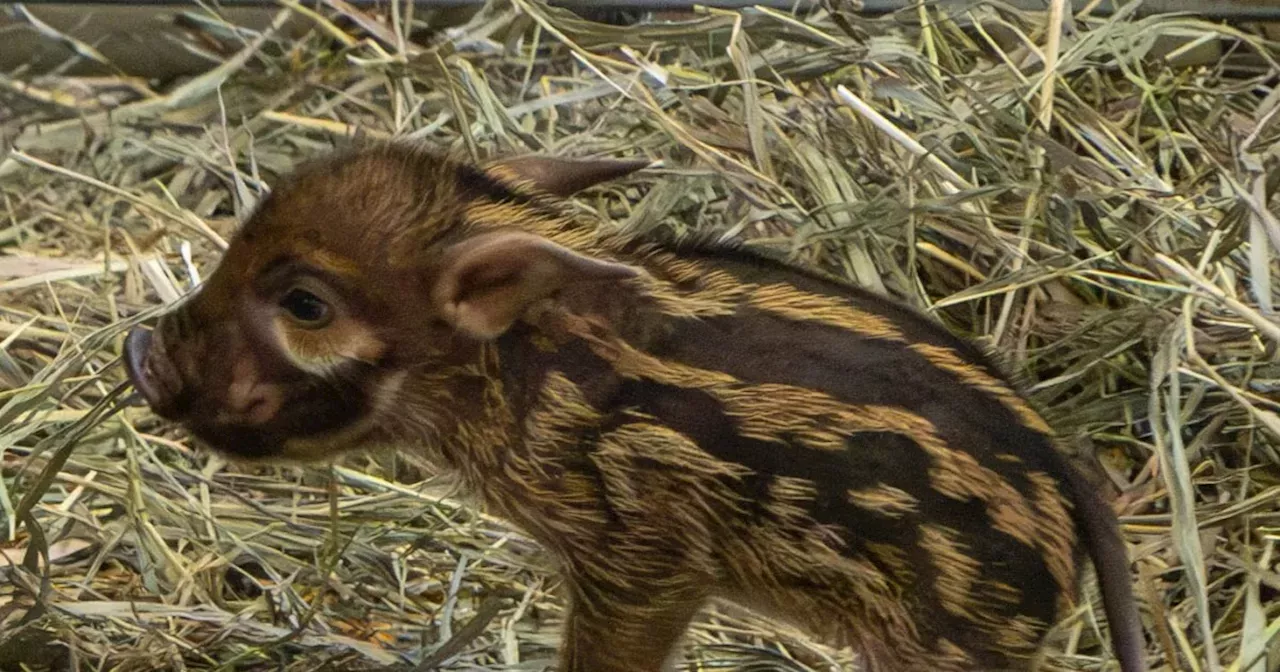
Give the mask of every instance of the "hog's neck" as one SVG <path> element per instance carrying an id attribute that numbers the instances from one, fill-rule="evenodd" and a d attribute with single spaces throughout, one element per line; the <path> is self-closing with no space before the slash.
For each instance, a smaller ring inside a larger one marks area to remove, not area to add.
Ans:
<path id="1" fill-rule="evenodd" d="M 621 412 L 616 397 L 624 382 L 611 363 L 606 351 L 617 346 L 645 351 L 660 344 L 665 334 L 664 317 L 649 298 L 622 288 L 583 288 L 567 291 L 548 309 L 534 311 L 495 343 L 485 346 L 468 373 L 454 380 L 452 406 L 466 412 L 438 437 L 443 461 L 457 471 L 467 488 L 480 496 L 494 513 L 519 520 L 555 518 L 553 510 L 532 512 L 510 509 L 514 501 L 527 508 L 535 491 L 548 505 L 580 495 L 582 487 L 574 481 L 583 477 L 594 437 Z"/>

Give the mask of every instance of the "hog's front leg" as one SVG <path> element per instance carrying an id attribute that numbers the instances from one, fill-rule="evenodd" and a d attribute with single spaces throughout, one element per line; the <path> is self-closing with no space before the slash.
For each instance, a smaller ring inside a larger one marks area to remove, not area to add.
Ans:
<path id="1" fill-rule="evenodd" d="M 692 620 L 709 597 L 709 583 L 682 579 L 673 584 L 671 575 L 662 579 L 663 585 L 646 585 L 642 583 L 621 587 L 618 580 L 596 581 L 571 579 L 569 608 L 560 655 L 560 672 L 666 672 L 674 670 L 683 636 Z"/>

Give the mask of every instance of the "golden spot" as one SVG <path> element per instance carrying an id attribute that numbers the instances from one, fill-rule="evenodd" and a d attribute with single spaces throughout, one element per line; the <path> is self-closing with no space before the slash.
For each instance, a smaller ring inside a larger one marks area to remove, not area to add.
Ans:
<path id="1" fill-rule="evenodd" d="M 494 179 L 507 185 L 512 188 L 527 187 L 532 187 L 536 185 L 533 181 L 528 179 L 508 165 L 500 162 L 496 162 L 484 167 L 484 172 Z"/>
<path id="2" fill-rule="evenodd" d="M 1024 426 L 1050 436 L 1052 431 L 1048 424 L 1020 397 L 1004 383 L 973 364 L 965 361 L 954 351 L 949 348 L 922 343 L 911 343 L 908 348 L 923 356 L 933 365 L 950 373 L 966 384 L 977 388 L 994 397 L 1007 408 L 1017 415 Z"/>
<path id="3" fill-rule="evenodd" d="M 998 581 L 988 580 L 984 580 L 981 593 L 984 599 L 993 602 L 999 602 L 1007 604 L 1018 604 L 1022 598 L 1022 592 L 1016 587 Z"/>
<path id="4" fill-rule="evenodd" d="M 950 447 L 927 418 L 898 407 L 875 405 L 850 405 L 816 390 L 782 384 L 745 384 L 727 373 L 699 368 L 654 357 L 616 339 L 607 342 L 595 336 L 579 318 L 567 317 L 567 329 L 585 339 L 596 353 L 611 362 L 615 370 L 624 377 L 647 379 L 683 388 L 701 390 L 717 399 L 735 422 L 741 436 L 782 444 L 794 442 L 816 450 L 840 451 L 848 448 L 848 435 L 861 432 L 890 432 L 909 437 L 931 457 L 930 484 L 941 494 L 959 500 L 974 498 L 983 501 L 995 527 L 1025 544 L 1034 545 L 1033 511 L 1020 493 L 999 474 L 979 464 L 973 455 Z"/>
<path id="5" fill-rule="evenodd" d="M 529 339 L 536 349 L 545 353 L 553 353 L 558 351 L 557 343 L 552 339 L 543 333 L 539 332 L 531 335 Z"/>
<path id="6" fill-rule="evenodd" d="M 736 312 L 743 299 L 751 290 L 751 286 L 739 283 L 734 277 L 723 271 L 709 269 L 685 260 L 664 261 L 658 265 L 657 273 L 671 277 L 676 283 L 697 282 L 697 288 L 692 291 L 676 291 L 671 282 L 651 277 L 645 292 L 664 314 L 680 318 L 692 318 L 730 315 Z"/>
<path id="7" fill-rule="evenodd" d="M 871 487 L 858 490 L 849 489 L 846 494 L 848 501 L 855 506 L 893 518 L 898 518 L 908 513 L 917 512 L 918 500 L 909 493 L 901 489 L 882 483 Z"/>
<path id="8" fill-rule="evenodd" d="M 502 379 L 488 374 L 499 366 L 499 357 L 495 344 L 483 344 L 478 363 L 440 369 L 432 372 L 416 371 L 413 378 L 413 389 L 401 393 L 407 398 L 401 409 L 420 414 L 429 413 L 428 422 L 414 422 L 409 427 L 431 427 L 430 439 L 425 448 L 437 454 L 450 465 L 461 468 L 460 474 L 466 484 L 486 502 L 502 501 L 506 494 L 493 492 L 499 484 L 492 474 L 503 469 L 503 457 L 510 455 L 511 433 L 519 425 L 504 397 Z M 438 410 L 457 407 L 460 403 L 473 410 L 467 417 Z M 459 381 L 472 381 L 480 383 L 479 391 L 470 385 L 462 387 L 466 397 L 460 397 Z"/>
<path id="9" fill-rule="evenodd" d="M 737 305 L 733 302 L 696 295 L 686 295 L 664 290 L 659 286 L 650 290 L 650 296 L 656 305 L 664 314 L 679 318 L 702 318 L 718 316 L 731 315 L 737 311 Z"/>
<path id="10" fill-rule="evenodd" d="M 835 565 L 839 567 L 841 575 L 857 577 L 857 585 L 861 587 L 861 593 L 865 602 L 872 608 L 882 611 L 890 621 L 900 619 L 905 623 L 910 623 L 910 617 L 906 616 L 898 605 L 892 603 L 900 599 L 901 587 L 889 580 L 887 575 L 865 557 L 850 557 L 841 555 Z M 892 599 L 885 601 L 886 595 Z"/>
<path id="11" fill-rule="evenodd" d="M 875 542 L 867 542 L 863 545 L 871 555 L 894 576 L 899 585 L 908 585 L 915 580 L 915 573 L 905 550 L 894 545 Z"/>
<path id="12" fill-rule="evenodd" d="M 655 264 L 662 274 L 668 276 L 676 283 L 691 283 L 697 281 L 704 281 L 715 275 L 713 284 L 718 286 L 735 285 L 744 286 L 726 272 L 710 268 L 707 264 L 684 258 L 665 252 L 650 255 L 650 260 Z"/>
<path id="13" fill-rule="evenodd" d="M 920 526 L 920 547 L 931 556 L 937 571 L 935 582 L 940 605 L 948 612 L 959 617 L 969 618 L 972 614 L 974 589 L 980 579 L 981 563 L 966 552 L 966 547 L 959 539 L 959 533 L 949 528 L 930 524 Z"/>
<path id="14" fill-rule="evenodd" d="M 1003 462 L 1015 464 L 1020 464 L 1023 462 L 1022 458 L 1016 455 L 1005 453 L 999 453 L 994 455 L 994 458 Z"/>
<path id="15" fill-rule="evenodd" d="M 482 200 L 469 203 L 464 210 L 464 217 L 466 221 L 478 227 L 491 228 L 514 226 L 524 227 L 532 218 L 538 218 L 537 214 L 526 207 L 511 203 Z"/>
<path id="16" fill-rule="evenodd" d="M 739 463 L 719 459 L 707 452 L 689 437 L 665 425 L 647 422 L 636 422 L 623 425 L 602 435 L 599 440 L 600 452 L 607 455 L 610 451 L 623 451 L 634 457 L 656 462 L 679 468 L 682 477 L 698 482 L 725 477 L 736 479 L 753 473 L 751 469 Z"/>
<path id="17" fill-rule="evenodd" d="M 905 335 L 890 318 L 857 308 L 847 298 L 809 293 L 783 283 L 760 285 L 741 282 L 730 273 L 691 262 L 663 257 L 659 262 L 662 272 L 679 282 L 697 282 L 697 289 L 690 292 L 655 291 L 653 295 L 661 309 L 672 316 L 689 317 L 732 314 L 742 302 L 764 311 L 802 322 L 818 322 L 868 338 L 905 343 Z M 1016 415 L 1024 426 L 1047 435 L 1052 435 L 1052 429 L 1026 402 L 1004 382 L 964 359 L 952 349 L 923 343 L 913 343 L 907 346 L 935 366 L 953 375 L 963 383 L 977 388 L 990 395 Z"/>
<path id="18" fill-rule="evenodd" d="M 897 407 L 870 405 L 848 405 L 814 390 L 770 384 L 719 387 L 710 390 L 724 405 L 727 413 L 735 418 L 742 434 L 762 440 L 781 442 L 792 440 L 813 449 L 835 451 L 848 449 L 847 435 L 862 432 L 890 432 L 909 437 L 931 457 L 930 475 L 933 487 L 942 494 L 961 501 L 974 496 L 984 502 L 996 528 L 1028 545 L 1033 545 L 1032 511 L 1022 495 L 997 473 L 979 464 L 971 454 L 951 448 L 937 433 L 936 428 L 928 419 Z"/>
<path id="19" fill-rule="evenodd" d="M 749 295 L 749 301 L 754 307 L 800 321 L 818 321 L 869 338 L 901 341 L 903 337 L 901 330 L 888 318 L 855 308 L 847 299 L 808 293 L 787 284 L 758 285 Z"/>
<path id="20" fill-rule="evenodd" d="M 1028 657 L 1034 653 L 1038 646 L 1045 624 L 1038 619 L 1024 615 L 1019 615 L 1002 621 L 993 633 L 998 644 L 1002 648 L 1010 655 L 1016 657 Z"/>
<path id="21" fill-rule="evenodd" d="M 1044 625 L 1036 619 L 1024 616 L 1005 617 L 994 608 L 997 604 L 1016 605 L 1021 599 L 1020 591 L 1006 584 L 982 578 L 982 564 L 969 553 L 970 549 L 955 530 L 937 525 L 923 525 L 920 529 L 921 536 L 920 547 L 930 555 L 937 571 L 935 586 L 939 603 L 947 612 L 978 625 L 1010 651 L 1033 651 L 1036 647 Z"/>
<path id="22" fill-rule="evenodd" d="M 817 496 L 818 490 L 816 484 L 806 479 L 779 476 L 772 479 L 768 487 L 768 499 L 765 507 L 774 515 L 784 520 L 802 524 L 810 519 L 813 503 Z"/>
<path id="23" fill-rule="evenodd" d="M 648 573 L 635 563 L 664 562 L 664 554 L 644 551 L 645 544 L 662 543 L 674 536 L 680 539 L 682 568 L 708 575 L 716 573 L 713 561 L 721 549 L 716 542 L 726 537 L 725 521 L 737 519 L 744 511 L 743 502 L 730 483 L 752 473 L 750 469 L 738 463 L 718 459 L 698 446 L 692 439 L 667 426 L 649 422 L 632 422 L 608 431 L 597 440 L 590 457 L 600 474 L 610 509 L 627 521 L 629 545 L 636 544 L 637 556 L 615 546 L 610 556 L 623 555 L 629 564 L 625 570 L 615 568 L 614 573 L 627 575 L 670 574 L 669 567 L 656 567 Z M 601 508 L 597 502 L 591 509 L 595 511 Z"/>
<path id="24" fill-rule="evenodd" d="M 946 638 L 938 638 L 935 644 L 936 662 L 945 669 L 966 669 L 972 666 L 973 662 L 972 658 L 960 647 Z"/>
<path id="25" fill-rule="evenodd" d="M 585 399 L 577 385 L 568 379 L 562 372 L 552 371 L 547 374 L 535 404 L 524 420 L 523 433 L 525 447 L 532 455 L 540 456 L 546 460 L 555 460 L 557 456 L 564 454 L 570 445 L 578 441 L 580 431 L 599 423 L 601 415 Z"/>
<path id="26" fill-rule="evenodd" d="M 679 256 L 665 249 L 654 246 L 646 246 L 641 249 L 639 259 L 646 267 L 651 269 L 655 277 L 662 277 L 670 282 L 679 283 L 692 282 L 700 278 L 709 270 L 703 262 L 697 260 Z"/>
<path id="27" fill-rule="evenodd" d="M 538 216 L 532 217 L 526 216 L 520 224 L 525 229 L 542 236 L 553 242 L 582 254 L 606 257 L 603 242 L 597 232 L 588 227 L 577 226 L 572 218 L 559 216 L 549 217 Z"/>
<path id="28" fill-rule="evenodd" d="M 324 271 L 341 276 L 361 276 L 360 266 L 356 262 L 333 251 L 300 239 L 294 243 L 294 253 L 298 256 L 306 259 L 308 263 Z"/>
<path id="29" fill-rule="evenodd" d="M 1077 541 L 1074 524 L 1065 498 L 1056 479 L 1044 472 L 1034 471 L 1026 475 L 1032 486 L 1032 499 L 1038 514 L 1035 519 L 1037 523 L 1037 538 L 1049 570 L 1059 587 L 1064 599 L 1069 601 L 1061 607 L 1066 609 L 1074 599 L 1076 580 L 1075 548 Z"/>
<path id="30" fill-rule="evenodd" d="M 731 275 L 721 271 L 712 271 L 703 269 L 701 277 L 697 281 L 700 289 L 696 295 L 714 298 L 718 301 L 728 303 L 737 303 L 754 294 L 749 285 L 744 285 Z"/>

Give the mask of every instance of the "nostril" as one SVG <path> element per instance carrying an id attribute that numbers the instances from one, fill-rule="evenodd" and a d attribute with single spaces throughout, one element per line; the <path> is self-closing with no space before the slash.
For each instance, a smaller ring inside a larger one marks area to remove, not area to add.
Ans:
<path id="1" fill-rule="evenodd" d="M 272 419 L 278 412 L 281 406 L 281 396 L 277 387 L 270 384 L 251 382 L 236 382 L 229 388 L 227 401 L 229 408 L 245 422 L 256 425 L 264 424 Z"/>
<path id="2" fill-rule="evenodd" d="M 263 395 L 258 395 L 249 399 L 247 407 L 243 410 L 243 415 L 252 422 L 259 424 L 269 419 L 273 413 L 269 410 L 270 401 Z"/>
<path id="3" fill-rule="evenodd" d="M 265 385 L 259 385 L 249 398 L 249 402 L 242 414 L 250 424 L 264 424 L 274 418 L 279 411 L 281 406 L 280 396 L 275 392 L 275 388 Z"/>

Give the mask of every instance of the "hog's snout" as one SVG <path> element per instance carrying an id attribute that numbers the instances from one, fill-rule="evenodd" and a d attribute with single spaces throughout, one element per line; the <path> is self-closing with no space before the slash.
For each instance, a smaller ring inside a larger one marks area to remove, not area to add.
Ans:
<path id="1" fill-rule="evenodd" d="M 150 331 L 135 327 L 128 334 L 124 343 L 124 363 L 129 380 L 135 388 L 149 405 L 154 404 L 158 396 L 158 392 L 149 375 L 146 368 L 146 362 L 150 349 L 152 338 Z"/>
<path id="2" fill-rule="evenodd" d="M 156 413 L 164 417 L 175 417 L 178 413 L 178 400 L 182 391 L 182 381 L 166 360 L 161 341 L 151 331 L 135 326 L 124 341 L 124 363 L 127 375 L 134 388 Z"/>

